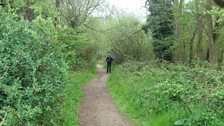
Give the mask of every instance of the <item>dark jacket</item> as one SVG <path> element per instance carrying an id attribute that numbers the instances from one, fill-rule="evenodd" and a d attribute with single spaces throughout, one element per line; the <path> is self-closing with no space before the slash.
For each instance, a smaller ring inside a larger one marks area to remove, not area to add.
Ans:
<path id="1" fill-rule="evenodd" d="M 114 59 L 110 56 L 109 56 L 106 58 L 107 64 L 111 65 L 113 60 Z"/>

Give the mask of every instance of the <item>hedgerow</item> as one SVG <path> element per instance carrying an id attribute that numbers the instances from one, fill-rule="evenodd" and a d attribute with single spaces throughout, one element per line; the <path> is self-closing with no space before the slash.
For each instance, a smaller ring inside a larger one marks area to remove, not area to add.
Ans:
<path id="1" fill-rule="evenodd" d="M 39 17 L 32 22 L 25 21 L 15 14 L 11 13 L 7 13 L 1 10 L 0 17 L 0 118 L 1 125 L 6 126 L 43 125 L 52 125 L 61 121 L 61 117 L 57 115 L 62 98 L 62 89 L 66 83 L 67 65 L 60 50 L 55 48 L 55 42 L 57 42 L 55 38 L 55 30 L 51 19 L 45 20 Z"/>

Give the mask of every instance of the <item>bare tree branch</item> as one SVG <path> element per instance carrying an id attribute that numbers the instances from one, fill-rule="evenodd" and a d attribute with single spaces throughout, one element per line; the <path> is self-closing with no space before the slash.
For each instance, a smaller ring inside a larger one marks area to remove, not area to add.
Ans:
<path id="1" fill-rule="evenodd" d="M 66 17 L 67 22 L 69 22 L 71 26 L 75 28 L 76 27 L 85 23 L 88 22 L 89 16 L 90 18 L 92 13 L 93 14 L 95 10 L 96 10 L 103 4 L 104 0 L 63 0 L 62 13 L 63 17 Z"/>

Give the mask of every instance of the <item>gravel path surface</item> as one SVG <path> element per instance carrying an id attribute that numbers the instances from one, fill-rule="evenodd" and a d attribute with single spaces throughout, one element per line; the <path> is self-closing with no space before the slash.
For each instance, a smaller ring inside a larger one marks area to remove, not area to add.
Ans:
<path id="1" fill-rule="evenodd" d="M 107 80 L 108 76 L 102 66 L 98 65 L 97 66 L 97 70 L 99 74 L 99 76 L 98 76 L 91 81 L 89 85 L 88 85 L 84 88 L 85 94 L 82 104 L 79 117 L 80 121 L 80 126 L 131 126 L 117 109 L 113 102 L 111 97 L 108 92 L 107 89 L 106 84 L 107 86 Z"/>

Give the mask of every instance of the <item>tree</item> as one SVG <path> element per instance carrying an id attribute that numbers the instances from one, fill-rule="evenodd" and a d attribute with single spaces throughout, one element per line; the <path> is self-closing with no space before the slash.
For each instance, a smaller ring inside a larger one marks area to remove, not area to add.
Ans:
<path id="1" fill-rule="evenodd" d="M 109 20 L 105 22 L 106 29 L 109 29 L 103 33 L 100 33 L 105 35 L 106 42 L 111 42 L 105 47 L 107 51 L 108 52 L 109 52 L 116 56 L 116 63 L 122 63 L 127 60 L 133 60 L 144 61 L 148 59 L 153 56 L 151 45 L 151 39 L 150 34 L 145 34 L 143 30 L 141 29 L 142 25 L 142 22 L 138 20 L 135 16 L 126 14 L 117 14 L 117 19 L 109 19 Z M 103 24 L 102 22 L 101 25 Z"/>
<path id="2" fill-rule="evenodd" d="M 57 13 L 56 17 L 54 17 L 54 24 L 56 27 L 59 22 L 60 18 L 59 19 L 60 12 L 61 0 L 55 0 L 56 13 Z"/>
<path id="3" fill-rule="evenodd" d="M 197 27 L 198 28 L 197 31 L 197 44 L 196 51 L 196 55 L 199 60 L 203 60 L 204 58 L 203 50 L 202 45 L 203 34 L 204 20 L 203 21 L 204 17 L 203 12 L 201 11 L 203 11 L 200 7 L 201 0 L 195 0 L 195 11 L 196 15 Z"/>
<path id="4" fill-rule="evenodd" d="M 214 30 L 213 32 L 213 20 L 211 14 L 209 14 L 209 10 L 210 12 L 212 8 L 212 0 L 206 0 L 206 19 L 208 34 L 208 46 L 207 55 L 207 59 L 209 62 L 214 64 L 215 62 L 215 42 L 213 34 Z"/>
<path id="5" fill-rule="evenodd" d="M 62 0 L 62 6 L 61 4 L 62 10 L 62 15 L 66 21 L 71 27 L 76 28 L 76 27 L 81 25 L 87 22 L 91 16 L 94 12 L 94 11 L 98 9 L 104 1 L 105 0 Z"/>
<path id="6" fill-rule="evenodd" d="M 174 0 L 174 6 L 175 16 L 176 28 L 175 26 L 176 30 L 175 30 L 176 32 L 175 33 L 177 38 L 178 44 L 178 50 L 177 48 L 178 55 L 177 53 L 178 57 L 178 60 L 182 63 L 184 63 L 186 58 L 185 57 L 185 44 L 183 40 L 182 39 L 182 33 L 183 35 L 182 30 L 181 20 L 182 12 L 183 8 L 184 0 Z"/>
<path id="7" fill-rule="evenodd" d="M 150 14 L 148 17 L 147 22 L 149 27 L 152 32 L 153 40 L 154 51 L 156 55 L 156 57 L 162 59 L 170 61 L 174 60 L 173 59 L 173 55 L 171 49 L 171 48 L 173 45 L 173 40 L 167 38 L 173 36 L 174 32 L 173 19 L 174 21 L 173 11 L 173 7 L 172 0 L 159 0 L 161 1 L 155 0 L 147 0 L 146 2 L 147 4 L 146 5 Z"/>

